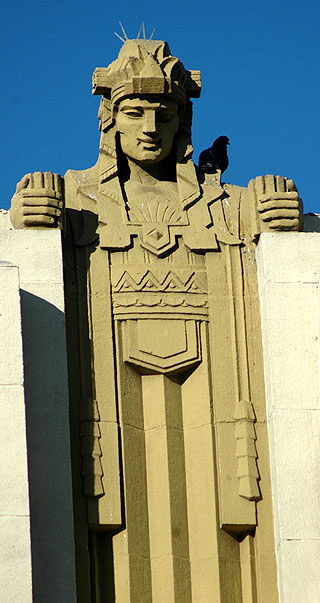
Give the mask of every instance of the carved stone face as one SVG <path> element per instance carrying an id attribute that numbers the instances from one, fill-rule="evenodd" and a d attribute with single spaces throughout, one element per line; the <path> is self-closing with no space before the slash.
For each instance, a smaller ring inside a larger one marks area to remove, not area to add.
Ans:
<path id="1" fill-rule="evenodd" d="M 120 135 L 120 142 L 123 153 L 141 166 L 146 166 L 155 163 L 159 163 L 167 157 L 171 150 L 175 134 L 178 130 L 179 124 L 178 106 L 176 102 L 165 97 L 154 98 L 141 97 L 137 98 L 127 98 L 122 100 L 119 104 L 116 116 L 116 128 Z"/>

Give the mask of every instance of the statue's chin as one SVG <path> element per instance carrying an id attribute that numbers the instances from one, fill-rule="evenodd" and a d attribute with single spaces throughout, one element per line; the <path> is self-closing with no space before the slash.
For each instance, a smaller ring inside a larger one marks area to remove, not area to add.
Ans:
<path id="1" fill-rule="evenodd" d="M 149 149 L 151 150 L 145 150 L 144 154 L 139 154 L 139 157 L 127 156 L 138 165 L 142 167 L 144 167 L 155 164 L 159 163 L 164 160 L 167 155 L 162 153 L 162 149 L 153 150 Z"/>

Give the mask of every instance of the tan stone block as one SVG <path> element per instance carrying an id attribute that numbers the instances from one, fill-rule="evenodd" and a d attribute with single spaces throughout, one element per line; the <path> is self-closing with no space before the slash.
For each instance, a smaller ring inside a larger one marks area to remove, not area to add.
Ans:
<path id="1" fill-rule="evenodd" d="M 212 555 L 212 549 L 216 550 L 217 545 L 213 536 L 215 532 L 218 521 L 215 494 L 217 486 L 215 478 L 214 457 L 214 449 L 212 435 L 212 427 L 208 425 L 185 431 L 185 453 L 186 475 L 186 486 L 188 505 L 188 522 L 190 557 L 191 560 Z"/>
<path id="2" fill-rule="evenodd" d="M 147 375 L 142 377 L 142 385 L 143 395 L 146 401 L 143 411 L 144 421 L 144 425 L 145 431 L 166 425 L 166 410 L 164 402 L 164 377 L 161 375 Z"/>
<path id="3" fill-rule="evenodd" d="M 181 388 L 180 384 L 169 378 L 165 378 L 164 383 L 165 412 L 166 414 L 166 424 L 171 427 L 182 430 L 183 426 L 181 392 Z"/>
<path id="4" fill-rule="evenodd" d="M 120 399 L 119 407 L 120 423 L 131 426 L 143 431 L 144 427 L 143 402 L 141 376 L 130 366 L 119 362 L 118 389 L 118 395 Z"/>
<path id="5" fill-rule="evenodd" d="M 156 558 L 152 558 L 151 562 L 152 580 L 152 601 L 155 603 L 159 603 L 166 601 L 174 603 L 175 599 L 175 591 L 174 568 L 173 570 L 174 561 L 171 555 L 169 554 Z"/>
<path id="6" fill-rule="evenodd" d="M 168 428 L 168 459 L 171 517 L 172 549 L 172 554 L 178 557 L 185 558 L 189 558 L 188 522 L 187 513 L 186 478 L 184 443 L 183 433 L 179 430 L 172 428 Z"/>
<path id="7" fill-rule="evenodd" d="M 181 387 L 183 418 L 184 429 L 189 429 L 211 424 L 213 411 L 212 408 L 213 403 L 208 364 L 205 359 L 207 354 L 206 339 L 206 325 L 203 325 L 202 332 L 203 354 L 204 360 L 191 374 Z"/>
<path id="8" fill-rule="evenodd" d="M 188 529 L 186 511 L 185 476 L 183 459 L 184 453 L 183 433 L 173 428 L 160 427 L 149 431 L 146 435 L 147 470 L 149 514 L 150 548 L 152 557 L 157 557 L 168 554 L 170 551 L 174 555 L 188 556 Z"/>
<path id="9" fill-rule="evenodd" d="M 240 550 L 241 576 L 242 595 L 243 601 L 251 601 L 253 602 L 257 600 L 256 581 L 255 555 L 254 546 L 254 539 L 250 534 L 239 544 Z"/>
<path id="10" fill-rule="evenodd" d="M 129 554 L 129 564 L 130 586 L 130 599 L 128 599 L 128 603 L 149 603 L 152 599 L 151 567 L 150 558 L 138 555 Z"/>
<path id="11" fill-rule="evenodd" d="M 146 435 L 146 454 L 148 493 L 149 524 L 150 538 L 150 549 L 151 557 L 159 557 L 167 554 L 172 550 L 171 533 L 171 506 L 168 467 L 167 427 L 163 426 L 149 431 Z"/>
<path id="12" fill-rule="evenodd" d="M 148 519 L 149 513 L 148 509 L 147 476 L 145 446 L 145 436 L 143 431 L 127 425 L 123 425 L 122 430 L 122 448 L 124 461 L 124 479 L 126 511 L 126 524 L 128 536 L 128 547 L 129 555 L 140 556 L 147 559 L 150 558 L 149 532 Z"/>
<path id="13" fill-rule="evenodd" d="M 128 548 L 127 531 L 124 530 L 114 535 L 112 540 L 113 544 L 114 577 L 115 587 L 115 594 L 119 601 L 130 602 L 130 585 L 129 562 Z"/>
<path id="14" fill-rule="evenodd" d="M 192 559 L 191 566 L 192 601 L 221 601 L 220 588 L 220 578 L 218 558 L 217 554 L 213 553 L 211 556 Z"/>
<path id="15" fill-rule="evenodd" d="M 191 603 L 190 580 L 190 563 L 188 559 L 169 555 L 152 560 L 151 564 L 152 572 L 152 601 L 156 603 L 162 603 L 163 601 L 174 602 L 178 600 L 184 602 Z"/>

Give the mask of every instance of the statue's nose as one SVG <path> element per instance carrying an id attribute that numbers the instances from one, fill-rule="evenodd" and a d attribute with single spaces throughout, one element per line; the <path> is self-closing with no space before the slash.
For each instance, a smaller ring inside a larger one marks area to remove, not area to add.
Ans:
<path id="1" fill-rule="evenodd" d="M 154 111 L 146 111 L 144 116 L 143 129 L 144 133 L 148 134 L 157 132 L 156 119 L 156 115 Z"/>

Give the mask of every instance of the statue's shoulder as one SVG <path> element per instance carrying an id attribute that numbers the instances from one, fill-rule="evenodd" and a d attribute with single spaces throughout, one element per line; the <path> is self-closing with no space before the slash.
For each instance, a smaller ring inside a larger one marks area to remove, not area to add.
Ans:
<path id="1" fill-rule="evenodd" d="M 77 182 L 79 186 L 86 185 L 89 181 L 98 180 L 99 166 L 98 162 L 93 166 L 83 170 L 77 170 L 69 169 L 65 174 L 64 178 L 68 180 L 73 180 Z"/>
<path id="2" fill-rule="evenodd" d="M 98 193 L 99 171 L 97 163 L 95 166 L 84 170 L 68 170 L 64 176 L 65 196 L 65 203 L 67 218 L 70 230 L 72 233 L 74 242 L 78 246 L 88 245 L 93 243 L 98 238 L 96 233 L 98 221 Z"/>
<path id="3" fill-rule="evenodd" d="M 64 176 L 65 186 L 65 200 L 67 208 L 71 208 L 76 210 L 85 209 L 89 211 L 96 211 L 97 199 L 97 193 L 99 177 L 99 172 L 98 163 L 90 168 L 83 170 L 68 170 Z"/>

